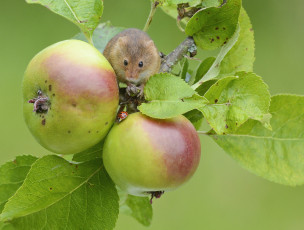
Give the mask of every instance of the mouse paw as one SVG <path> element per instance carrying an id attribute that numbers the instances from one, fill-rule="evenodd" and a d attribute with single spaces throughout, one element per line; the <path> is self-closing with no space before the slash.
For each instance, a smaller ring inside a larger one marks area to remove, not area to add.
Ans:
<path id="1" fill-rule="evenodd" d="M 137 95 L 138 98 L 143 99 L 144 97 L 144 85 L 140 85 L 142 86 L 138 87 L 139 91 Z"/>
<path id="2" fill-rule="evenodd" d="M 137 96 L 139 93 L 139 88 L 132 84 L 129 84 L 126 89 L 127 94 L 131 97 Z"/>

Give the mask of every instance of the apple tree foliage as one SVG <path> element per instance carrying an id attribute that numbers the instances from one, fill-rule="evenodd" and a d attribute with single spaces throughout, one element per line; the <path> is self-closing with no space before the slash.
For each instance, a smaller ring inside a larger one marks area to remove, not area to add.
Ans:
<path id="1" fill-rule="evenodd" d="M 279 95 L 271 96 L 263 79 L 253 72 L 254 52 L 254 34 L 250 20 L 240 0 L 151 0 L 152 11 L 160 9 L 177 20 L 178 27 L 187 35 L 194 38 L 198 51 L 218 49 L 218 55 L 201 60 L 195 69 L 190 69 L 188 59 L 179 60 L 179 73 L 160 73 L 151 77 L 144 89 L 146 102 L 139 106 L 139 110 L 145 115 L 159 119 L 170 118 L 184 114 L 198 130 L 204 119 L 210 126 L 210 131 L 198 131 L 199 134 L 207 135 L 215 141 L 220 147 L 243 167 L 257 175 L 274 182 L 291 186 L 304 184 L 304 96 L 294 95 Z M 124 213 L 133 217 L 145 226 L 149 226 L 152 219 L 152 207 L 147 197 L 137 197 L 129 195 L 118 189 L 107 174 L 102 163 L 102 143 L 74 155 L 71 161 L 56 155 L 49 155 L 39 158 L 32 156 L 19 156 L 14 160 L 0 166 L 0 229 L 77 229 L 114 229 L 119 213 Z M 108 41 L 125 28 L 111 26 L 110 22 L 99 23 L 103 10 L 103 1 L 99 0 L 25 0 L 29 3 L 40 4 L 71 21 L 81 29 L 82 33 L 76 35 L 74 39 L 86 40 L 102 52 Z"/>

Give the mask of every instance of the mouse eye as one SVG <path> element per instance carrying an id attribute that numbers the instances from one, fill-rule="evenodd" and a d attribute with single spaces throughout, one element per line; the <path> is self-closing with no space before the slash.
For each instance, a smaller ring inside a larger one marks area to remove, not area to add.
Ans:
<path id="1" fill-rule="evenodd" d="M 143 62 L 141 60 L 138 65 L 139 67 L 143 67 Z"/>
<path id="2" fill-rule="evenodd" d="M 124 60 L 124 65 L 127 66 L 128 65 L 128 61 L 126 60 Z"/>

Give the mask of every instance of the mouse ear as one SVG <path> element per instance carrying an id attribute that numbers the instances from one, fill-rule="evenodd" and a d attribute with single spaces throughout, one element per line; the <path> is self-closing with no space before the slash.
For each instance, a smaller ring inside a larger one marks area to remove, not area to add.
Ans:
<path id="1" fill-rule="evenodd" d="M 121 36 L 123 37 L 119 37 L 117 41 L 119 45 L 122 45 L 127 43 L 127 39 L 129 39 L 125 36 Z"/>
<path id="2" fill-rule="evenodd" d="M 153 41 L 154 40 L 150 40 L 146 42 L 146 44 L 148 47 L 155 46 L 155 45 Z"/>

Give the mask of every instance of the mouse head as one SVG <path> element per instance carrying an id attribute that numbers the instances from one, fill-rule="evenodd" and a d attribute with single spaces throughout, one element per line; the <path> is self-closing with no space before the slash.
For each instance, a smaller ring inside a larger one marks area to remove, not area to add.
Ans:
<path id="1" fill-rule="evenodd" d="M 160 67 L 160 57 L 157 49 L 154 43 L 151 39 L 144 38 L 140 36 L 123 36 L 118 39 L 116 48 L 116 52 L 115 57 L 117 57 L 113 66 L 115 70 L 119 69 L 116 73 L 120 81 L 137 85 L 144 83 L 149 79 L 149 77 L 158 72 Z"/>

